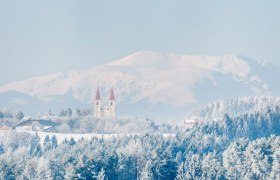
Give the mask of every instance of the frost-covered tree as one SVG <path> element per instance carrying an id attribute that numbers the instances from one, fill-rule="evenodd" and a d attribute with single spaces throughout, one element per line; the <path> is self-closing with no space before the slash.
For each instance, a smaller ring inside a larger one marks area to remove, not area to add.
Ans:
<path id="1" fill-rule="evenodd" d="M 179 166 L 177 171 L 176 180 L 187 180 L 186 171 L 185 163 L 183 161 Z"/>
<path id="2" fill-rule="evenodd" d="M 76 145 L 74 144 L 76 143 L 73 137 L 71 137 L 68 143 L 70 146 Z"/>
<path id="3" fill-rule="evenodd" d="M 273 155 L 272 154 L 273 159 L 272 168 L 270 176 L 271 179 L 277 179 L 277 180 L 279 179 L 280 180 L 280 148 L 278 147 L 277 146 Z"/>
<path id="4" fill-rule="evenodd" d="M 181 164 L 179 163 L 183 162 L 183 155 L 181 151 L 179 151 L 176 155 L 175 161 L 177 164 Z"/>
<path id="5" fill-rule="evenodd" d="M 73 109 L 68 108 L 67 110 L 67 114 L 70 118 L 71 117 L 73 113 L 72 110 Z"/>
<path id="6" fill-rule="evenodd" d="M 146 163 L 145 167 L 144 167 L 140 173 L 140 175 L 139 179 L 142 180 L 152 180 L 153 178 L 152 169 L 152 165 L 151 160 L 148 160 Z"/>
<path id="7" fill-rule="evenodd" d="M 67 180 L 71 180 L 76 178 L 76 171 L 74 165 L 70 164 L 68 164 L 65 168 L 65 173 L 64 178 Z"/>
<path id="8" fill-rule="evenodd" d="M 38 156 L 38 157 L 42 155 L 42 150 L 40 142 L 40 138 L 37 133 L 32 137 L 29 147 L 29 155 L 32 156 Z"/>
<path id="9" fill-rule="evenodd" d="M 58 143 L 57 139 L 55 135 L 53 135 L 51 139 L 51 149 L 55 149 L 58 145 Z"/>
<path id="10" fill-rule="evenodd" d="M 49 160 L 45 157 L 41 157 L 38 159 L 37 174 L 38 178 L 41 179 L 51 179 L 52 177 L 51 168 L 50 170 L 49 164 Z"/>
<path id="11" fill-rule="evenodd" d="M 195 154 L 191 156 L 190 160 L 187 164 L 187 174 L 186 172 L 187 179 L 199 179 L 202 175 L 202 170 L 201 165 L 202 167 L 201 159 L 200 155 L 196 154 Z"/>
<path id="12" fill-rule="evenodd" d="M 24 115 L 22 111 L 18 111 L 16 115 L 16 117 L 19 121 L 20 120 L 24 118 Z"/>
<path id="13" fill-rule="evenodd" d="M 203 157 L 202 164 L 202 179 L 225 179 L 224 169 L 221 162 L 218 159 L 216 154 L 214 153 L 208 153 L 207 155 Z"/>
<path id="14" fill-rule="evenodd" d="M 244 175 L 246 172 L 246 168 L 244 150 L 245 152 L 247 145 L 248 147 L 248 141 L 244 139 L 240 139 L 240 140 L 233 143 L 223 152 L 223 165 L 227 172 L 227 178 L 232 179 L 239 179 L 244 176 Z"/>
<path id="15" fill-rule="evenodd" d="M 244 154 L 245 154 L 246 163 L 249 165 L 248 171 L 250 172 L 257 177 L 263 179 L 268 179 L 269 176 L 271 171 L 273 158 L 272 155 L 271 147 L 271 143 L 266 139 L 259 139 L 257 140 L 249 143 Z"/>
<path id="16" fill-rule="evenodd" d="M 44 151 L 44 152 L 48 151 L 52 149 L 52 145 L 49 135 L 46 135 L 44 139 L 43 147 Z"/>
<path id="17" fill-rule="evenodd" d="M 60 117 L 62 117 L 66 116 L 65 110 L 63 109 L 62 109 L 59 114 Z"/>
<path id="18" fill-rule="evenodd" d="M 3 143 L 0 143 L 0 155 L 4 153 L 4 147 Z"/>
<path id="19" fill-rule="evenodd" d="M 65 122 L 62 123 L 62 124 L 57 127 L 57 130 L 62 133 L 67 133 L 71 132 L 71 129 L 69 125 Z"/>
<path id="20" fill-rule="evenodd" d="M 106 179 L 105 175 L 105 171 L 102 167 L 101 169 L 97 176 L 97 180 L 105 180 Z"/>
<path id="21" fill-rule="evenodd" d="M 37 158 L 32 158 L 28 160 L 26 165 L 24 169 L 23 168 L 22 178 L 25 179 L 34 179 L 38 178 L 37 172 L 38 160 Z"/>

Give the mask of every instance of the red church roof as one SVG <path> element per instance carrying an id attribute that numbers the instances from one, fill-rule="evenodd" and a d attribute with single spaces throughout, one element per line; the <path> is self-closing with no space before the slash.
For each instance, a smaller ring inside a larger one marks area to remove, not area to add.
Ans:
<path id="1" fill-rule="evenodd" d="M 109 100 L 113 100 L 111 101 L 115 100 L 113 89 L 112 87 L 110 94 Z"/>
<path id="2" fill-rule="evenodd" d="M 97 88 L 96 96 L 95 100 L 100 100 L 101 99 L 100 96 L 99 88 Z"/>

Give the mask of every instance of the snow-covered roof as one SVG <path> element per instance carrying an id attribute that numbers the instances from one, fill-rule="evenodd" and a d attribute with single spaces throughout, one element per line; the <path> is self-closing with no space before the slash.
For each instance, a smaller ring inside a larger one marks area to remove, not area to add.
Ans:
<path id="1" fill-rule="evenodd" d="M 197 123 L 197 121 L 192 119 L 185 119 L 184 122 L 187 123 Z"/>
<path id="2" fill-rule="evenodd" d="M 53 127 L 58 125 L 58 123 L 56 123 L 50 120 L 39 120 L 41 119 L 37 120 L 30 120 L 32 119 L 25 121 L 16 125 L 15 127 L 24 126 L 32 125 L 34 122 L 38 122 L 40 124 L 38 125 L 45 126 L 49 126 Z"/>

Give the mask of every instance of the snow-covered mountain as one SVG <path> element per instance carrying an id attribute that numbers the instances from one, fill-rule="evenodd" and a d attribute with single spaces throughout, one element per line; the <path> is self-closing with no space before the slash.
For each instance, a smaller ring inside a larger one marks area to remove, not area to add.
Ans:
<path id="1" fill-rule="evenodd" d="M 280 87 L 278 84 L 280 81 L 280 66 L 258 62 L 245 57 L 236 55 L 216 56 L 197 56 L 179 55 L 171 53 L 165 54 L 153 52 L 141 51 L 111 63 L 82 71 L 77 71 L 65 72 L 43 76 L 4 85 L 0 87 L 0 108 L 6 108 L 14 111 L 20 109 L 28 113 L 43 112 L 50 110 L 56 112 L 62 108 L 73 107 L 91 107 L 95 96 L 96 88 L 100 86 L 101 96 L 105 101 L 108 97 L 110 88 L 114 87 L 115 93 L 117 100 L 117 115 L 130 115 L 142 117 L 147 116 L 154 118 L 167 120 L 172 118 L 181 119 L 186 115 L 188 111 L 214 100 L 243 96 L 262 95 L 280 95 Z"/>

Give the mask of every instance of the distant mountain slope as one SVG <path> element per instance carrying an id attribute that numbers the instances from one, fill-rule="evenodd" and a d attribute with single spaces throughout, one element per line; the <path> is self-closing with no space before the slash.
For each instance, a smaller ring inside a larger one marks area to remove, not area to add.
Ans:
<path id="1" fill-rule="evenodd" d="M 232 98 L 240 96 L 263 95 L 280 95 L 280 87 L 277 83 L 280 77 L 280 67 L 275 65 L 260 63 L 241 56 L 234 55 L 220 56 L 194 56 L 170 54 L 162 54 L 154 52 L 141 51 L 111 63 L 94 68 L 82 71 L 76 71 L 54 74 L 11 83 L 0 87 L 0 93 L 4 93 L 10 91 L 16 91 L 39 99 L 47 107 L 40 110 L 44 112 L 50 109 L 55 111 L 59 108 L 71 107 L 90 106 L 92 105 L 96 89 L 99 86 L 101 90 L 101 95 L 105 101 L 108 97 L 108 92 L 111 87 L 114 87 L 117 99 L 117 115 L 149 116 L 155 118 L 167 120 L 173 118 L 179 119 L 183 118 L 188 111 L 208 102 L 215 100 L 227 98 Z M 17 108 L 21 110 L 22 106 L 18 104 L 16 108 L 9 106 L 5 106 L 13 110 Z M 11 104 L 11 101 L 5 102 L 4 100 L 3 104 Z"/>

